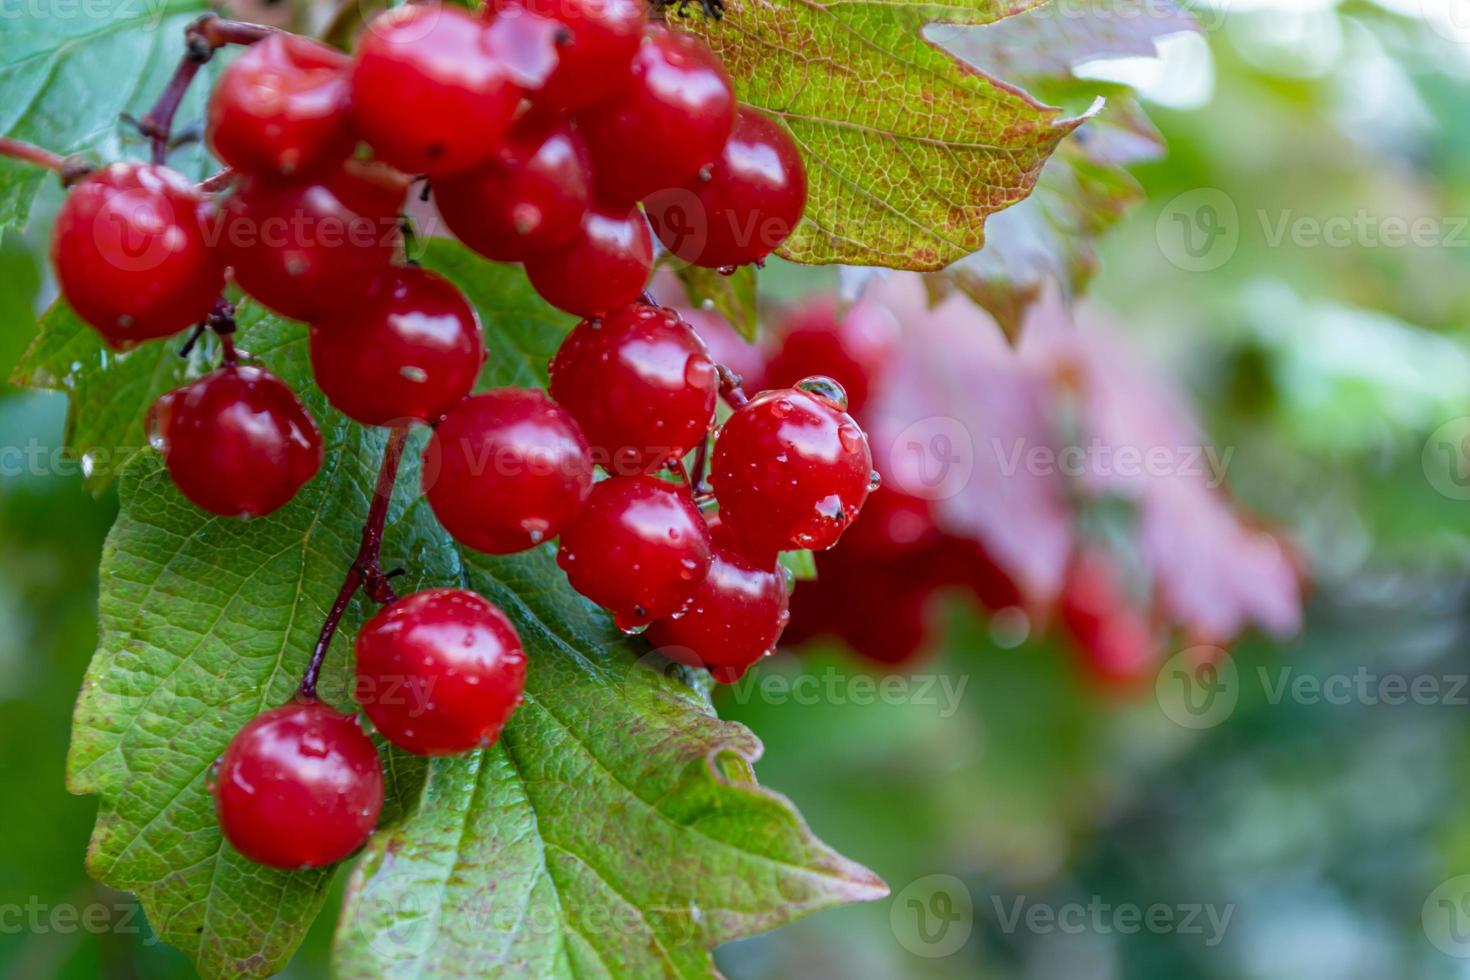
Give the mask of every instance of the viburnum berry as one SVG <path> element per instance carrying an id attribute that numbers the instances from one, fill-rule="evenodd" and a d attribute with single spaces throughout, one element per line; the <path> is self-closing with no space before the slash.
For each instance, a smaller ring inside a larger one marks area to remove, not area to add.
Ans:
<path id="1" fill-rule="evenodd" d="M 687 488 L 644 475 L 612 477 L 595 484 L 580 513 L 562 532 L 557 559 L 574 589 L 612 613 L 619 627 L 628 631 L 676 613 L 683 609 L 708 573 L 713 555 L 710 533 Z"/>
<path id="2" fill-rule="evenodd" d="M 761 261 L 788 238 L 803 215 L 807 196 L 806 173 L 799 151 L 786 131 L 758 111 L 740 106 L 731 133 L 717 159 L 682 187 L 655 191 L 646 202 L 648 216 L 656 234 L 671 253 L 689 263 L 708 268 L 726 268 Z"/>
<path id="3" fill-rule="evenodd" d="M 381 159 L 407 173 L 426 173 L 436 176 L 466 171 L 490 162 L 500 148 L 523 93 L 486 45 L 485 23 L 457 8 L 437 3 L 405 5 L 381 14 L 367 25 L 355 58 L 351 91 L 355 126 Z"/>
<path id="4" fill-rule="evenodd" d="M 899 330 L 896 322 L 885 307 L 861 303 L 844 312 L 833 295 L 802 303 L 787 313 L 778 326 L 781 343 L 768 359 L 761 379 L 765 387 L 788 387 L 808 376 L 819 375 L 834 378 L 846 391 L 849 413 L 860 419 L 874 392 L 879 388 L 898 348 Z"/>
<path id="5" fill-rule="evenodd" d="M 613 97 L 628 80 L 629 66 L 638 47 L 647 21 L 647 5 L 641 0 L 495 0 L 489 8 L 496 19 L 537 16 L 554 20 L 565 30 L 557 44 L 558 63 L 541 87 L 530 94 L 538 112 L 563 114 L 604 102 Z"/>
<path id="6" fill-rule="evenodd" d="M 304 321 L 329 312 L 391 265 L 398 243 L 398 215 L 406 195 L 407 181 L 389 168 L 349 161 L 346 166 L 334 168 L 317 180 L 293 183 L 247 178 L 219 203 L 212 230 L 220 254 L 230 266 L 235 280 L 252 297 L 283 316 Z"/>
<path id="7" fill-rule="evenodd" d="M 711 480 L 724 522 L 752 554 L 763 558 L 786 549 L 824 549 L 832 546 L 857 515 L 875 481 L 867 437 L 844 409 L 840 386 L 826 378 L 810 378 L 793 388 L 764 391 L 735 411 L 718 433 L 712 458 Z"/>
<path id="8" fill-rule="evenodd" d="M 150 410 L 150 437 L 161 453 L 173 482 L 188 499 L 206 511 L 226 517 L 266 515 L 290 501 L 299 489 L 317 473 L 322 459 L 321 437 L 313 420 L 291 390 L 279 379 L 258 367 L 227 366 L 160 397 Z"/>
<path id="9" fill-rule="evenodd" d="M 648 472 L 685 455 L 707 435 L 713 416 L 718 384 L 715 366 L 695 331 L 673 311 L 637 302 L 597 320 L 584 320 L 566 337 L 550 365 L 550 393 L 576 417 L 592 448 L 595 460 L 611 473 Z"/>
<path id="10" fill-rule="evenodd" d="M 258 864 L 287 869 L 319 868 L 342 860 L 364 845 L 374 829 L 383 803 L 383 781 L 378 753 L 355 719 L 316 701 L 297 701 L 261 714 L 242 728 L 232 739 L 212 776 L 218 825 L 236 850 Z"/>
<path id="11" fill-rule="evenodd" d="M 439 423 L 426 451 L 423 473 L 423 490 L 440 523 L 456 540 L 478 551 L 502 555 L 525 550 L 556 536 L 581 507 L 590 490 L 593 464 L 587 443 L 573 416 L 537 389 L 501 388 L 465 399 Z"/>
<path id="12" fill-rule="evenodd" d="M 489 167 L 436 181 L 433 188 L 437 209 L 449 228 L 460 241 L 491 260 L 513 263 L 569 244 L 578 235 L 591 200 L 591 169 L 581 137 L 565 123 L 549 125 L 518 122 L 503 150 Z"/>
<path id="13" fill-rule="evenodd" d="M 1144 615 L 1133 606 L 1113 562 L 1105 553 L 1092 549 L 1085 549 L 1073 559 L 1064 583 L 1059 605 L 1061 623 L 1074 640 L 1084 666 L 1092 677 L 1104 687 L 1121 690 L 1134 689 L 1151 681 L 1157 669 L 1155 642 Z"/>
<path id="14" fill-rule="evenodd" d="M 114 348 L 126 349 L 142 341 L 171 335 L 205 319 L 224 285 L 224 269 L 209 246 L 200 219 L 201 197 L 187 180 L 166 167 L 125 161 L 101 168 L 72 188 L 59 211 L 53 232 L 51 254 L 62 294 L 72 309 Z"/>
<path id="15" fill-rule="evenodd" d="M 628 304 L 637 299 L 646 286 L 653 262 L 652 238 L 643 214 L 636 208 L 594 203 L 584 216 L 580 233 L 561 249 L 526 259 L 524 265 L 528 277 L 539 295 L 553 306 L 578 316 L 592 317 Z"/>
<path id="16" fill-rule="evenodd" d="M 427 270 L 411 266 L 392 268 L 369 283 L 358 300 L 342 304 L 313 322 L 310 334 L 310 353 L 315 379 L 334 406 L 351 418 L 366 425 L 380 425 L 401 420 L 436 421 L 468 395 L 476 380 L 485 355 L 478 316 L 460 291 L 451 282 Z"/>
<path id="17" fill-rule="evenodd" d="M 290 176 L 341 162 L 353 151 L 355 140 L 349 113 L 349 56 L 311 39 L 282 31 L 273 33 L 249 47 L 226 68 L 212 92 L 208 108 L 206 137 L 214 154 L 230 166 L 245 173 Z"/>
<path id="18" fill-rule="evenodd" d="M 778 563 L 758 563 L 744 556 L 730 534 L 718 523 L 712 528 L 713 558 L 709 573 L 697 588 L 685 610 L 674 617 L 657 620 L 649 626 L 645 637 L 668 658 L 690 666 L 708 668 L 718 682 L 733 683 L 762 657 L 772 652 L 790 617 L 788 610 L 788 580 L 785 570 Z"/>
<path id="19" fill-rule="evenodd" d="M 639 201 L 655 190 L 683 185 L 704 167 L 715 162 L 731 132 L 736 107 L 732 84 L 717 56 L 696 36 L 659 26 L 651 26 L 632 61 L 630 82 L 613 100 L 577 117 L 586 139 L 599 188 L 612 200 Z"/>
<path id="20" fill-rule="evenodd" d="M 515 628 L 500 609 L 474 592 L 457 589 L 438 589 L 415 593 L 386 606 L 365 625 L 356 640 L 357 696 L 377 731 L 394 744 L 418 755 L 451 755 L 491 745 L 522 700 L 527 661 Z"/>

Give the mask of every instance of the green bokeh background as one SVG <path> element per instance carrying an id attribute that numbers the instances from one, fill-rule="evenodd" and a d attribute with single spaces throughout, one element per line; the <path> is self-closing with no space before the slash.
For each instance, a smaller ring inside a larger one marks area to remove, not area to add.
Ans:
<path id="1" fill-rule="evenodd" d="M 1470 502 L 1443 492 L 1452 462 L 1435 469 L 1434 432 L 1470 411 L 1470 233 L 1455 216 L 1470 216 L 1470 48 L 1420 20 L 1361 3 L 1206 13 L 1202 38 L 1171 46 L 1157 91 L 1169 104 L 1147 103 L 1169 146 L 1166 158 L 1136 170 L 1149 198 L 1108 237 L 1093 294 L 1190 393 L 1216 444 L 1232 447 L 1231 490 L 1245 505 L 1291 531 L 1314 567 L 1305 631 L 1287 645 L 1248 639 L 1234 649 L 1241 700 L 1224 724 L 1198 732 L 1171 723 L 1149 692 L 1134 700 L 1103 695 L 1087 686 L 1066 652 L 1044 637 L 1005 650 L 982 617 L 958 598 L 948 605 L 940 647 L 915 672 L 965 683 L 953 712 L 941 697 L 861 704 L 848 683 L 841 697 L 796 698 L 747 686 L 724 694 L 721 712 L 747 722 L 767 744 L 760 778 L 793 798 L 819 835 L 890 882 L 893 899 L 830 912 L 720 950 L 729 977 L 1282 978 L 1463 977 L 1469 967 L 1431 942 L 1436 887 L 1470 871 L 1470 691 L 1456 685 L 1470 674 Z M 71 707 L 96 635 L 97 557 L 116 502 L 91 497 L 59 455 L 65 404 L 60 395 L 3 390 L 0 402 L 0 646 L 0 975 L 22 978 L 191 976 L 184 957 L 152 941 L 129 896 L 92 884 L 81 865 L 96 803 L 67 795 L 62 781 Z M 1214 189 L 1234 207 L 1234 249 L 1207 272 L 1178 268 L 1167 240 L 1182 193 Z M 1109 913 L 1077 930 L 1012 924 L 1015 904 L 1046 909 L 1204 906 L 1230 916 L 1221 933 L 1170 927 L 1124 934 Z M 1398 707 L 1363 699 L 1274 698 L 1270 685 L 1288 676 L 1432 678 L 1442 696 Z M 32 234 L 9 236 L 0 250 L 0 323 L 20 325 L 47 294 Z M 934 890 L 959 887 L 974 911 L 948 923 L 969 935 L 947 956 L 913 938 L 917 910 L 944 915 Z M 773 660 L 763 675 L 788 682 L 799 670 L 825 678 L 863 669 L 840 648 Z M 289 975 L 325 975 L 331 914 L 315 926 Z M 1355 221 L 1342 245 L 1272 234 L 1297 222 Z M 1430 218 L 1438 241 L 1396 245 L 1381 240 L 1385 220 Z M 781 292 L 828 286 L 829 273 L 780 269 Z M 11 328 L 0 334 L 0 374 L 7 373 L 30 338 Z M 51 913 L 69 908 L 107 927 L 85 930 Z"/>

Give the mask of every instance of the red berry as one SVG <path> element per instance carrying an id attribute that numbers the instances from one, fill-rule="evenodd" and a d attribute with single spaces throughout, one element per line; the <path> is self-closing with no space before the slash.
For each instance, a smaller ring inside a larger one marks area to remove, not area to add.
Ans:
<path id="1" fill-rule="evenodd" d="M 290 501 L 299 489 L 317 473 L 322 459 L 321 437 L 311 417 L 290 389 L 280 379 L 256 367 L 227 366 L 158 398 L 150 412 L 151 439 L 160 451 L 173 482 L 186 497 L 202 509 L 223 516 L 258 516 L 270 513 Z"/>
<path id="2" fill-rule="evenodd" d="M 630 630 L 681 611 L 708 573 L 712 555 L 711 535 L 685 487 L 643 475 L 611 477 L 595 485 L 581 512 L 563 531 L 557 559 L 574 589 L 611 612 L 621 629 Z"/>
<path id="3" fill-rule="evenodd" d="M 591 171 L 581 137 L 563 123 L 550 127 L 521 124 L 512 130 L 510 141 L 494 163 L 486 168 L 436 182 L 433 189 L 438 210 L 452 232 L 466 245 L 494 261 L 515 262 L 568 245 L 577 236 L 590 203 Z"/>
<path id="4" fill-rule="evenodd" d="M 352 152 L 355 142 L 348 111 L 349 97 L 348 56 L 308 38 L 282 31 L 273 33 L 251 46 L 225 69 L 213 91 L 208 108 L 206 137 L 215 155 L 234 168 L 250 174 L 293 175 L 341 161 Z"/>
<path id="5" fill-rule="evenodd" d="M 754 663 L 773 650 L 789 618 L 787 575 L 780 565 L 757 563 L 741 555 L 722 527 L 713 528 L 714 551 L 710 570 L 681 616 L 655 621 L 645 635 L 667 658 L 691 666 L 707 668 L 722 683 L 734 683 Z"/>
<path id="6" fill-rule="evenodd" d="M 801 382 L 818 393 L 799 388 L 764 391 L 734 412 L 721 429 L 713 451 L 711 477 L 722 519 L 753 554 L 762 556 L 786 549 L 824 549 L 832 546 L 857 515 L 873 483 L 872 461 L 865 434 L 840 406 L 840 388 L 835 397 L 821 394 L 824 385 L 836 387 L 829 379 L 816 378 Z"/>
<path id="7" fill-rule="evenodd" d="M 423 489 L 440 523 L 456 540 L 478 551 L 504 555 L 525 550 L 556 536 L 582 505 L 591 487 L 592 461 L 585 438 L 573 417 L 539 390 L 503 388 L 466 399 L 438 425 L 426 451 L 423 474 Z"/>
<path id="8" fill-rule="evenodd" d="M 632 62 L 630 83 L 613 101 L 579 117 L 578 122 L 586 138 L 599 188 L 613 200 L 639 201 L 655 190 L 680 186 L 718 158 L 733 126 L 735 102 L 732 85 L 717 56 L 698 37 L 656 26 L 650 27 Z"/>
<path id="9" fill-rule="evenodd" d="M 592 317 L 634 302 L 646 286 L 653 262 L 652 239 L 645 219 L 638 209 L 594 204 L 584 217 L 580 234 L 561 250 L 525 259 L 525 270 L 536 291 L 551 305 L 578 316 Z"/>
<path id="10" fill-rule="evenodd" d="M 381 159 L 405 172 L 438 175 L 465 171 L 488 163 L 499 149 L 523 93 L 486 46 L 485 24 L 455 7 L 437 3 L 405 5 L 381 14 L 368 24 L 357 52 L 351 83 L 355 125 Z"/>
<path id="11" fill-rule="evenodd" d="M 394 744 L 418 755 L 450 755 L 492 745 L 522 699 L 527 661 L 515 629 L 500 609 L 476 593 L 453 588 L 418 592 L 386 606 L 365 625 L 356 640 L 357 696 L 377 731 Z"/>
<path id="12" fill-rule="evenodd" d="M 497 19 L 505 20 L 513 17 L 538 16 L 554 20 L 566 30 L 557 43 L 558 63 L 541 87 L 531 94 L 538 110 L 561 115 L 603 102 L 615 95 L 627 80 L 630 63 L 638 48 L 647 19 L 647 8 L 641 0 L 499 0 L 491 4 Z"/>
<path id="13" fill-rule="evenodd" d="M 801 304 L 785 316 L 778 330 L 782 344 L 768 360 L 762 381 L 766 387 L 791 386 L 804 377 L 819 375 L 830 377 L 842 385 L 848 397 L 848 412 L 860 418 L 897 352 L 899 332 L 897 324 L 890 313 L 882 307 L 860 304 L 845 312 L 840 310 L 836 297 L 824 297 Z"/>
<path id="14" fill-rule="evenodd" d="M 734 127 L 716 162 L 682 187 L 657 191 L 645 202 L 654 231 L 670 252 L 687 262 L 709 268 L 733 267 L 762 260 L 789 237 L 804 212 L 807 194 L 806 176 L 800 153 L 788 133 L 759 112 L 742 106 L 737 112 Z"/>
<path id="15" fill-rule="evenodd" d="M 391 264 L 398 242 L 398 215 L 408 187 L 401 176 L 385 167 L 350 163 L 327 173 L 320 181 L 293 183 L 245 179 L 220 203 L 214 229 L 219 253 L 231 267 L 235 281 L 254 298 L 283 316 L 303 321 L 329 312 Z"/>
<path id="16" fill-rule="evenodd" d="M 651 472 L 668 461 L 681 458 L 706 436 L 713 416 L 717 391 L 716 369 L 700 337 L 671 310 L 635 303 L 598 320 L 584 320 L 567 336 L 550 365 L 550 394 L 576 417 L 593 450 L 595 460 L 612 474 Z"/>
<path id="17" fill-rule="evenodd" d="M 909 554 L 938 544 L 943 537 L 934 521 L 930 502 L 887 486 L 881 486 L 870 494 L 858 517 L 843 535 L 841 551 L 843 555 L 879 560 Z"/>
<path id="18" fill-rule="evenodd" d="M 52 238 L 52 259 L 63 296 L 80 318 L 97 330 L 112 347 L 123 350 L 145 340 L 168 336 L 205 319 L 224 285 L 224 269 L 208 246 L 200 221 L 201 198 L 187 180 L 165 167 L 136 163 L 116 163 L 97 171 L 70 190 L 58 214 Z"/>
<path id="19" fill-rule="evenodd" d="M 1080 553 L 1069 568 L 1059 603 L 1060 621 L 1075 642 L 1084 666 L 1095 681 L 1107 688 L 1119 690 L 1136 689 L 1151 682 L 1157 669 L 1154 640 L 1144 616 L 1133 604 L 1111 558 L 1105 553 L 1089 549 Z"/>
<path id="20" fill-rule="evenodd" d="M 224 835 L 239 853 L 257 863 L 277 868 L 298 869 L 327 866 L 346 858 L 365 843 L 375 827 L 383 801 L 383 781 L 377 750 L 353 718 L 314 701 L 294 702 L 262 714 L 243 727 L 230 742 L 212 779 L 217 818 Z"/>
<path id="21" fill-rule="evenodd" d="M 391 269 L 367 285 L 362 299 L 338 307 L 312 324 L 310 339 L 311 360 L 316 381 L 333 405 L 351 418 L 368 426 L 412 419 L 434 423 L 469 394 L 485 356 L 478 317 L 461 292 L 448 280 L 415 266 Z"/>

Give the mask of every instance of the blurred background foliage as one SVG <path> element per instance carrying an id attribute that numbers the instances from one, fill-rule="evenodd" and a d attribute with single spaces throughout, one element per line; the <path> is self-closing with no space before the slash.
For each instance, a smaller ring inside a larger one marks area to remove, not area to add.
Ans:
<path id="1" fill-rule="evenodd" d="M 720 951 L 729 977 L 1257 978 L 1275 980 L 1466 976 L 1466 967 L 1429 942 L 1420 915 L 1438 884 L 1470 871 L 1470 723 L 1452 678 L 1470 675 L 1466 612 L 1470 503 L 1455 496 L 1465 471 L 1434 447 L 1440 427 L 1470 413 L 1470 232 L 1451 216 L 1470 216 L 1470 143 L 1462 113 L 1470 98 L 1470 38 L 1432 7 L 1301 1 L 1196 10 L 1204 31 L 1165 40 L 1161 60 L 1125 59 L 1086 66 L 1082 74 L 1132 83 L 1169 147 L 1164 158 L 1132 168 L 1147 196 L 1104 240 L 1088 302 L 1108 310 L 1165 373 L 1185 386 L 1214 443 L 1231 449 L 1230 494 L 1287 534 L 1305 556 L 1313 581 L 1302 634 L 1284 643 L 1248 638 L 1233 648 L 1241 699 L 1225 723 L 1197 732 L 1170 722 L 1148 688 L 1126 695 L 1092 684 L 1062 640 L 1035 632 L 1024 639 L 959 596 L 947 603 L 934 648 L 905 671 L 965 681 L 957 703 L 857 703 L 859 698 L 762 697 L 759 683 L 724 691 L 720 712 L 748 723 L 766 743 L 761 781 L 791 796 L 820 836 L 887 879 L 896 898 L 830 912 Z M 5 467 L 0 490 L 0 905 L 104 907 L 111 930 L 23 929 L 0 917 L 0 974 L 16 977 L 187 977 L 184 957 L 152 941 L 128 897 L 91 884 L 81 865 L 96 801 L 69 796 L 61 785 L 71 706 L 96 637 L 96 567 L 115 501 L 82 492 L 80 474 L 51 454 L 62 441 L 63 397 L 7 389 L 0 393 L 0 446 L 39 448 L 41 464 Z M 1207 904 L 1232 915 L 1220 938 L 1203 932 L 1027 929 L 1006 918 L 1018 899 L 1029 905 Z M 928 958 L 893 925 L 909 886 L 938 873 L 956 876 L 972 898 L 974 931 L 956 952 Z M 1180 194 L 1216 189 L 1235 207 L 1238 239 L 1224 261 L 1204 272 L 1177 267 L 1164 244 Z M 1359 675 L 1439 679 L 1442 703 L 1401 705 L 1272 696 L 1282 672 L 1319 679 Z M 0 318 L 16 325 L 47 296 L 34 236 L 14 235 L 0 248 Z M 763 664 L 760 677 L 841 676 L 872 670 L 835 643 L 818 643 Z M 292 976 L 324 975 L 333 901 L 289 971 Z M 769 297 L 831 288 L 830 270 L 771 269 Z M 1357 221 L 1341 246 L 1275 233 L 1297 219 Z M 1372 230 L 1388 219 L 1432 219 L 1438 242 L 1390 245 Z M 30 338 L 0 333 L 0 376 L 8 372 Z"/>

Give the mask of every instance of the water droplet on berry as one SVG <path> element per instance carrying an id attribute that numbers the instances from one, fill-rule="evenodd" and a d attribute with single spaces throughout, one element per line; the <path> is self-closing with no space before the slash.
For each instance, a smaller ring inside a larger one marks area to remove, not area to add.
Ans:
<path id="1" fill-rule="evenodd" d="M 325 758 L 329 753 L 329 747 L 325 739 L 319 734 L 312 732 L 307 732 L 302 735 L 300 743 L 300 751 L 305 755 L 316 758 Z"/>
<path id="2" fill-rule="evenodd" d="M 733 275 L 738 271 L 738 267 L 734 265 L 724 265 L 718 267 L 716 270 L 718 274 L 728 277 Z"/>
<path id="3" fill-rule="evenodd" d="M 863 445 L 863 436 L 860 430 L 852 425 L 845 423 L 838 428 L 838 439 L 844 450 L 849 453 L 860 453 Z"/>
<path id="4" fill-rule="evenodd" d="M 870 474 L 868 485 L 869 492 L 875 492 L 881 487 L 881 474 L 874 469 Z"/>
<path id="5" fill-rule="evenodd" d="M 845 510 L 840 496 L 836 494 L 830 494 L 818 501 L 814 508 L 823 519 L 840 524 L 845 522 L 846 518 Z"/>
<path id="6" fill-rule="evenodd" d="M 648 628 L 648 624 L 644 623 L 631 622 L 621 615 L 615 615 L 614 620 L 618 628 L 624 635 L 631 636 L 638 636 L 645 632 Z"/>
<path id="7" fill-rule="evenodd" d="M 846 411 L 848 406 L 848 397 L 842 385 L 834 379 L 824 375 L 814 375 L 799 380 L 794 387 L 810 394 L 831 406 L 841 411 Z"/>
<path id="8" fill-rule="evenodd" d="M 788 417 L 791 413 L 793 409 L 793 403 L 787 398 L 780 398 L 772 405 L 771 412 L 775 418 L 780 419 Z"/>

